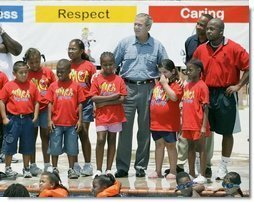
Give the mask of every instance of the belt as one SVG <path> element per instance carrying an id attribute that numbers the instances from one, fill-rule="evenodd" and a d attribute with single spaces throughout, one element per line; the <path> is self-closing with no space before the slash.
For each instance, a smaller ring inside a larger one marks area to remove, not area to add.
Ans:
<path id="1" fill-rule="evenodd" d="M 138 85 L 145 84 L 153 83 L 154 81 L 154 79 L 150 79 L 141 81 L 135 81 L 124 78 L 124 80 L 125 82 Z"/>
<path id="2" fill-rule="evenodd" d="M 10 116 L 12 116 L 17 117 L 22 119 L 28 117 L 32 117 L 33 116 L 32 112 L 31 114 L 20 114 L 16 115 L 12 114 L 7 114 Z"/>

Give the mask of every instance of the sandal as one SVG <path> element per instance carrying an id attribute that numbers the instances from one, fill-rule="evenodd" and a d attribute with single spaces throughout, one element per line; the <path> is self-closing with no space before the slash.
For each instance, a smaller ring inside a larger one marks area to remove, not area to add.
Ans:
<path id="1" fill-rule="evenodd" d="M 148 175 L 148 178 L 153 178 L 151 179 L 158 178 L 159 177 L 156 171 L 153 172 Z"/>

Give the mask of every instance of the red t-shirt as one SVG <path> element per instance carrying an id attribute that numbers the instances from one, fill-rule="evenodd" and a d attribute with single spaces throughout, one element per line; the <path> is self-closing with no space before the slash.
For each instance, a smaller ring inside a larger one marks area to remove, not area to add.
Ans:
<path id="1" fill-rule="evenodd" d="M 98 76 L 94 78 L 91 87 L 90 91 L 90 95 L 93 96 L 97 95 L 101 96 L 105 95 L 105 96 L 119 93 L 118 94 L 126 96 L 127 94 L 126 86 L 122 78 L 114 74 L 109 76 L 105 77 L 101 74 L 98 75 Z M 109 105 L 101 107 L 97 109 L 96 110 L 96 126 L 113 124 L 118 123 L 125 122 L 126 120 L 124 109 L 122 104 L 117 104 L 119 105 Z"/>
<path id="2" fill-rule="evenodd" d="M 2 89 L 0 95 L 0 99 L 5 103 L 7 112 L 15 115 L 24 114 L 22 115 L 34 113 L 35 105 L 39 100 L 39 93 L 36 87 L 33 83 L 28 81 L 24 83 L 18 82 L 20 81 L 14 80 L 6 83 Z"/>
<path id="3" fill-rule="evenodd" d="M 96 68 L 91 62 L 84 60 L 83 62 L 79 64 L 75 64 L 73 63 L 71 64 L 71 68 L 70 79 L 71 79 L 76 82 L 79 83 L 83 90 L 85 94 L 85 95 L 89 94 L 90 89 L 91 85 L 91 79 L 94 73 L 96 73 Z"/>
<path id="4" fill-rule="evenodd" d="M 150 105 L 150 129 L 156 131 L 166 131 L 175 132 L 180 130 L 180 110 L 179 106 L 181 99 L 183 95 L 183 89 L 175 82 L 174 82 L 169 85 L 175 93 L 178 99 L 177 101 L 172 101 L 164 90 L 162 85 L 158 82 L 154 87 Z"/>
<path id="5" fill-rule="evenodd" d="M 234 85 L 238 83 L 240 78 L 240 70 L 243 71 L 249 70 L 249 55 L 243 47 L 236 43 L 231 40 L 225 38 L 223 46 L 221 46 L 214 52 L 210 45 L 207 43 L 200 45 L 193 54 L 193 58 L 197 58 L 197 59 L 201 60 L 204 66 L 204 73 L 202 79 L 204 80 L 208 87 L 227 87 L 231 85 Z"/>
<path id="6" fill-rule="evenodd" d="M 77 124 L 78 118 L 78 105 L 82 102 L 86 100 L 86 98 L 81 88 L 77 83 L 71 80 L 66 82 L 56 81 L 51 84 L 45 97 L 48 101 L 52 103 L 52 120 L 55 125 L 64 126 L 72 126 Z"/>
<path id="7" fill-rule="evenodd" d="M 8 82 L 8 79 L 6 75 L 4 75 L 6 74 L 0 71 L 0 89 L 2 89 L 4 85 Z"/>
<path id="8" fill-rule="evenodd" d="M 28 80 L 33 82 L 36 86 L 39 91 L 40 95 L 40 111 L 46 108 L 48 103 L 47 102 L 45 98 L 44 98 L 47 92 L 48 88 L 50 85 L 52 83 L 57 80 L 56 79 L 55 76 L 52 70 L 46 67 L 42 67 L 40 71 L 36 72 L 30 70 L 28 76 Z"/>
<path id="9" fill-rule="evenodd" d="M 204 114 L 203 108 L 202 108 L 204 104 L 209 104 L 209 91 L 207 86 L 202 79 L 197 82 L 190 82 L 185 86 L 184 90 L 184 94 L 182 100 L 183 105 L 182 114 L 182 130 L 187 130 L 200 131 L 202 126 Z M 209 124 L 207 124 L 208 126 L 208 130 L 209 128 Z"/>

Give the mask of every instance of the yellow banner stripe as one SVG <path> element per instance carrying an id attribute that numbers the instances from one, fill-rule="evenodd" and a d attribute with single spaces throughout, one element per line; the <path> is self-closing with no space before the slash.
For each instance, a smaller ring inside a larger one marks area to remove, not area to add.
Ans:
<path id="1" fill-rule="evenodd" d="M 43 23 L 53 23 L 57 22 L 62 23 L 68 22 L 73 23 L 78 23 L 83 22 L 90 23 L 130 23 L 134 22 L 137 10 L 136 6 L 36 6 L 36 22 Z"/>

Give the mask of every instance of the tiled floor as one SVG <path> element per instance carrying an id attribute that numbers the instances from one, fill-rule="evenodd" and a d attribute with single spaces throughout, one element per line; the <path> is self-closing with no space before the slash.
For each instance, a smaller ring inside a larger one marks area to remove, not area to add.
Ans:
<path id="1" fill-rule="evenodd" d="M 248 109 L 240 111 L 242 127 L 242 132 L 235 135 L 235 143 L 232 156 L 232 160 L 228 167 L 228 171 L 235 171 L 240 173 L 242 180 L 241 188 L 246 195 L 249 195 L 250 190 L 249 147 L 249 118 Z M 153 179 L 149 179 L 148 177 L 140 178 L 135 178 L 135 171 L 132 163 L 128 178 L 119 178 L 122 184 L 122 188 L 121 191 L 129 196 L 175 196 L 175 187 L 176 185 L 175 180 L 166 180 L 165 178 Z M 59 165 L 60 175 L 64 185 L 69 188 L 73 195 L 77 196 L 89 196 L 91 191 L 92 177 L 81 177 L 76 180 L 68 180 L 67 175 L 68 165 L 66 155 L 62 155 L 59 159 Z M 31 192 L 37 192 L 39 184 L 39 177 L 34 177 L 30 179 L 25 179 L 20 175 L 15 181 L 11 180 L 0 180 L 0 192 L 6 189 L 7 186 L 14 182 L 18 182 L 26 185 Z M 225 193 L 217 190 L 221 187 L 221 181 L 216 181 L 213 177 L 209 183 L 205 184 L 206 190 L 201 194 L 205 196 L 220 196 Z M 215 143 L 212 172 L 216 173 L 216 166 L 220 160 L 221 140 L 221 135 L 215 135 Z M 96 137 L 93 123 L 91 124 L 90 133 L 93 151 L 92 152 L 92 162 L 95 171 L 95 146 L 96 138 L 91 137 Z M 148 167 L 147 174 L 153 171 L 155 167 L 154 152 L 154 141 L 151 144 L 151 156 Z M 38 141 L 37 146 L 38 155 L 37 156 L 37 163 L 39 167 L 43 168 L 42 156 L 40 150 L 40 141 Z M 12 164 L 14 170 L 22 174 L 23 162 Z M 83 159 L 82 154 L 79 154 L 79 160 L 82 165 Z M 0 170 L 4 172 L 4 164 L 0 164 Z M 14 156 L 19 159 L 23 158 L 18 154 Z M 168 167 L 164 164 L 163 171 Z M 112 165 L 115 172 L 115 164 Z M 135 141 L 133 147 L 135 149 Z M 186 164 L 186 171 L 188 168 Z"/>

